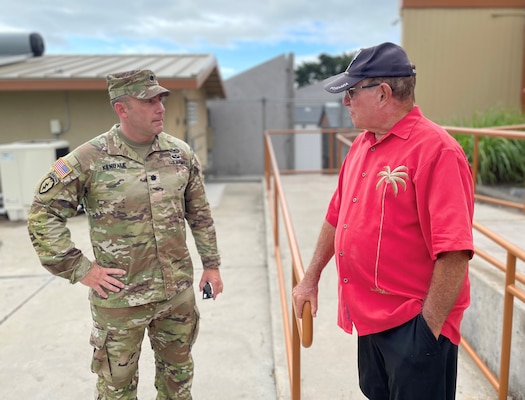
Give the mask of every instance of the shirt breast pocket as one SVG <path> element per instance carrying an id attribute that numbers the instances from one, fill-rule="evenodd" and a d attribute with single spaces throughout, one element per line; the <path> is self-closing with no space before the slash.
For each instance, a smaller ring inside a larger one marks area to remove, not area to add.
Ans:
<path id="1" fill-rule="evenodd" d="M 117 169 L 97 171 L 93 174 L 86 199 L 86 207 L 94 213 L 113 214 L 124 212 L 133 212 L 133 210 L 139 211 L 147 201 L 147 178 L 145 173 L 142 169 L 129 168 L 125 169 Z"/>

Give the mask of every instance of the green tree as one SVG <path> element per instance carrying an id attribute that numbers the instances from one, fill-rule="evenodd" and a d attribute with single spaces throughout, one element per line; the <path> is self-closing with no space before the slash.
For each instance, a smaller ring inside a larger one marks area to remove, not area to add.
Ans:
<path id="1" fill-rule="evenodd" d="M 332 56 L 323 53 L 318 56 L 318 62 L 305 62 L 298 66 L 295 71 L 295 80 L 298 87 L 309 85 L 323 80 L 331 76 L 344 72 L 350 62 L 353 58 L 355 53 L 344 53 L 339 56 Z"/>

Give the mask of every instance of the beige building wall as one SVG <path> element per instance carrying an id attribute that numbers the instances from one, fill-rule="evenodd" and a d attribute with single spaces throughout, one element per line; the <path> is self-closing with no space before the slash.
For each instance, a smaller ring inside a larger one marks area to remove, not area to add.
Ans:
<path id="1" fill-rule="evenodd" d="M 497 109 L 512 110 L 520 110 L 523 82 L 525 38 L 525 8 L 473 8 L 402 8 L 402 44 L 417 69 L 416 102 L 420 105 L 427 116 L 442 123 L 451 123 L 465 119 L 469 120 L 474 113 Z"/>
<path id="2" fill-rule="evenodd" d="M 178 106 L 183 112 L 183 122 L 182 126 L 177 126 L 177 136 L 182 138 L 193 148 L 197 155 L 202 166 L 208 166 L 208 155 L 211 148 L 211 142 L 208 141 L 208 135 L 209 127 L 208 114 L 206 102 L 206 96 L 202 90 L 188 90 L 180 93 L 181 99 L 177 102 Z M 183 135 L 178 136 L 179 132 Z"/>
<path id="3" fill-rule="evenodd" d="M 63 130 L 68 130 L 57 137 L 69 141 L 71 149 L 107 130 L 110 126 L 118 121 L 109 103 L 107 93 L 95 91 L 91 92 L 75 92 L 41 91 L 27 92 L 17 91 L 15 92 L 2 92 L 0 96 L 0 108 L 3 116 L 0 120 L 0 143 L 9 143 L 14 141 L 51 139 L 55 138 L 50 129 L 50 120 L 59 120 Z"/>
<path id="4" fill-rule="evenodd" d="M 15 91 L 0 93 L 0 145 L 25 140 L 44 140 L 57 138 L 68 141 L 71 150 L 95 136 L 108 130 L 113 124 L 118 123 L 118 119 L 110 104 L 107 92 L 97 91 L 36 91 L 30 92 Z M 172 91 L 166 103 L 166 110 L 164 130 L 172 135 L 188 142 L 195 150 L 205 170 L 207 166 L 208 143 L 206 139 L 208 121 L 204 96 L 200 91 L 192 91 L 185 93 L 178 91 Z M 197 125 L 186 127 L 186 101 L 187 97 L 199 99 L 196 103 L 198 110 L 198 121 Z M 50 128 L 50 120 L 59 120 L 61 126 L 65 131 L 57 137 L 52 134 Z"/>

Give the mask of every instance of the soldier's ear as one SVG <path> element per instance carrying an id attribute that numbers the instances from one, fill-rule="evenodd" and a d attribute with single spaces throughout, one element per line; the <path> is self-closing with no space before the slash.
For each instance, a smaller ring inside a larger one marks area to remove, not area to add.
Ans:
<path id="1" fill-rule="evenodd" d="M 116 113 L 119 117 L 124 117 L 126 116 L 128 111 L 128 107 L 126 103 L 124 102 L 116 102 L 114 106 L 114 109 Z"/>

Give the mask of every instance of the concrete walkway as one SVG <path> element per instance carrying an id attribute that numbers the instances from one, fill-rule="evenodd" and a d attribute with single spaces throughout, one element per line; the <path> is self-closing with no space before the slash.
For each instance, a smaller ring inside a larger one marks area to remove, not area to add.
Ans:
<path id="1" fill-rule="evenodd" d="M 198 300 L 201 316 L 201 331 L 193 352 L 196 365 L 193 392 L 194 399 L 235 400 L 239 399 L 289 400 L 289 382 L 276 273 L 263 185 L 259 181 L 211 183 L 207 188 L 217 229 L 219 245 L 223 261 L 222 274 L 226 290 L 216 301 Z M 0 225 L 0 400 L 64 400 L 92 398 L 95 378 L 90 371 L 91 349 L 88 342 L 91 325 L 86 286 L 72 285 L 61 279 L 50 276 L 40 265 L 30 244 L 24 222 L 13 222 L 2 219 Z M 314 341 L 311 348 L 302 350 L 302 400 L 364 399 L 357 384 L 356 336 L 343 333 L 336 325 L 336 285 L 335 268 L 328 266 L 323 275 L 320 288 L 320 309 L 314 323 Z M 336 182 L 335 176 L 291 176 L 283 179 L 305 268 L 310 258 L 324 215 L 325 209 Z M 495 392 L 465 355 L 461 352 L 457 400 L 491 399 L 495 397 Z M 153 373 L 154 368 L 152 352 L 145 342 L 140 364 L 139 400 L 154 400 Z M 85 216 L 78 216 L 68 222 L 77 246 L 91 254 Z M 502 227 L 512 226 L 510 238 L 523 237 L 521 227 L 525 227 L 525 218 L 515 212 Z M 493 214 L 490 206 L 478 205 L 476 213 L 488 220 L 504 218 L 508 214 Z M 196 266 L 196 280 L 200 279 L 200 263 L 194 248 L 190 246 Z M 282 249 L 286 249 L 286 239 L 283 232 Z"/>
<path id="2" fill-rule="evenodd" d="M 200 334 L 193 352 L 196 367 L 193 394 L 195 399 L 229 400 L 242 399 L 273 400 L 277 399 L 274 373 L 273 348 L 269 304 L 269 290 L 266 254 L 266 236 L 261 182 L 235 184 L 213 184 L 208 191 L 217 227 L 219 245 L 223 260 L 222 274 L 226 292 L 215 300 L 203 300 L 197 294 L 201 317 Z M 71 285 L 65 280 L 53 277 L 42 268 L 30 243 L 24 222 L 11 222 L 4 219 L 0 221 L 0 379 L 0 400 L 76 400 L 93 399 L 95 376 L 90 371 L 92 349 L 88 346 L 91 323 L 86 287 L 80 284 Z M 140 366 L 139 400 L 154 400 L 156 395 L 153 383 L 154 361 L 147 340 L 143 347 Z M 78 247 L 90 253 L 86 216 L 79 216 L 68 221 L 72 236 Z M 196 268 L 196 281 L 200 280 L 201 265 L 189 233 L 189 242 Z"/>

